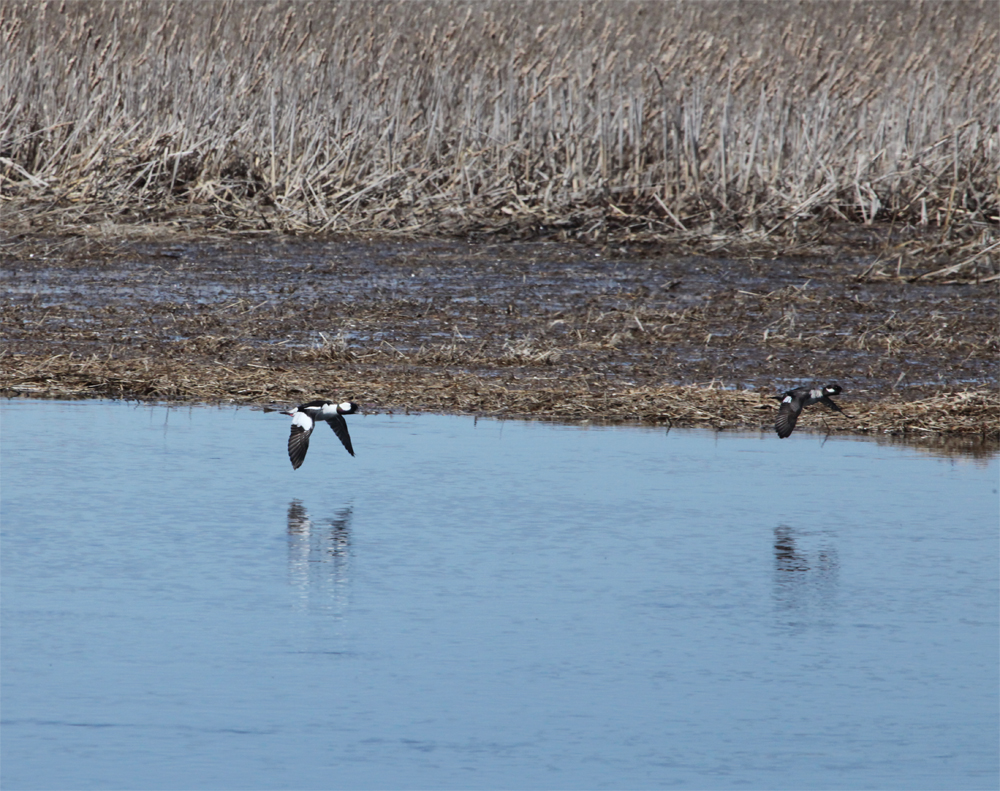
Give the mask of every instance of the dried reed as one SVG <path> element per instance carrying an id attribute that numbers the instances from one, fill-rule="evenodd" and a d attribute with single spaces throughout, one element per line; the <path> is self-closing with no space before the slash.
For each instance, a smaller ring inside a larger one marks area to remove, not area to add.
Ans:
<path id="1" fill-rule="evenodd" d="M 103 222 L 198 221 L 217 227 L 325 231 L 553 233 L 590 238 L 668 235 L 684 239 L 793 237 L 810 221 L 868 224 L 885 220 L 932 230 L 942 242 L 962 243 L 949 265 L 993 276 L 1000 200 L 1000 75 L 996 5 L 991 2 L 652 2 L 368 2 L 334 3 L 136 0 L 47 3 L 6 0 L 0 9 L 0 194 L 7 228 L 75 227 Z"/>

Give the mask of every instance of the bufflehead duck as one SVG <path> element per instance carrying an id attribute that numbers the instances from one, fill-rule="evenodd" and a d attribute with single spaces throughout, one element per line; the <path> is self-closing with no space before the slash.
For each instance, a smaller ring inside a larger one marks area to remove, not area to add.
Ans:
<path id="1" fill-rule="evenodd" d="M 781 396 L 773 396 L 781 402 L 774 426 L 779 438 L 786 438 L 793 432 L 798 418 L 804 407 L 810 406 L 817 403 L 821 403 L 838 412 L 844 412 L 841 408 L 831 400 L 830 396 L 839 394 L 843 389 L 837 384 L 830 384 L 820 388 L 801 387 L 786 392 Z"/>
<path id="2" fill-rule="evenodd" d="M 294 470 L 298 469 L 303 462 L 308 449 L 310 436 L 317 420 L 323 420 L 328 423 L 349 453 L 354 456 L 353 449 L 346 422 L 342 416 L 358 412 L 358 404 L 351 402 L 336 403 L 328 400 L 315 400 L 283 413 L 292 417 L 291 431 L 288 442 L 288 454 Z"/>

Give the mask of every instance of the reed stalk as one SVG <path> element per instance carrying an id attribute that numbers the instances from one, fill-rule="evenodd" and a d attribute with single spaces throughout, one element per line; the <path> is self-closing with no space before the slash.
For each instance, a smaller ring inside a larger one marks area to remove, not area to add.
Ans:
<path id="1" fill-rule="evenodd" d="M 331 3 L 137 0 L 56 2 L 5 0 L 0 8 L 0 203 L 7 228 L 198 218 L 221 227 L 319 232 L 471 233 L 476 231 L 557 232 L 565 236 L 782 237 L 797 233 L 802 223 L 897 223 L 992 245 L 1000 215 L 1000 65 L 1000 23 L 994 2 L 680 2 L 404 1 Z"/>

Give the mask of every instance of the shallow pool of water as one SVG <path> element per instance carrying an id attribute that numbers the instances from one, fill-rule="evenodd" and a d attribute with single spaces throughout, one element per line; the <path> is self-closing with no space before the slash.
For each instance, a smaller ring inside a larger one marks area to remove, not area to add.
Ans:
<path id="1" fill-rule="evenodd" d="M 963 460 L 853 439 L 618 428 L 587 428 L 438 416 L 350 416 L 353 460 L 324 425 L 317 428 L 305 465 L 293 472 L 285 452 L 288 418 L 246 409 L 13 400 L 2 402 L 2 786 L 9 789 L 567 789 L 571 788 L 984 789 L 998 785 L 998 460 Z"/>

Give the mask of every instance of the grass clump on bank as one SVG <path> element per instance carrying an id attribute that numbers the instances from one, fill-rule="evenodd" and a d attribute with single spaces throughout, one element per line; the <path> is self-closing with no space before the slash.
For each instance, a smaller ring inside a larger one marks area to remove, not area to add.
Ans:
<path id="1" fill-rule="evenodd" d="M 86 1 L 69 3 L 5 2 L 0 8 L 0 175 L 5 225 L 28 229 L 180 219 L 214 227 L 330 232 L 469 233 L 479 231 L 592 238 L 666 236 L 682 239 L 787 238 L 814 224 L 890 222 L 934 231 L 936 241 L 992 275 L 990 248 L 997 227 L 1000 160 L 1000 79 L 996 62 L 1000 25 L 993 2 L 615 3 L 484 2 L 184 3 L 138 0 L 110 4 Z"/>

